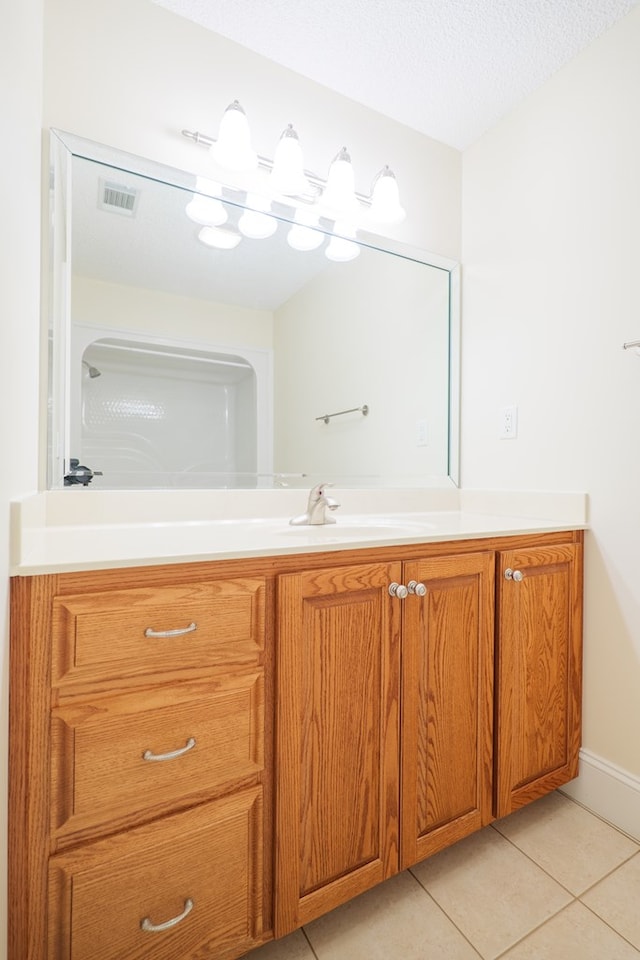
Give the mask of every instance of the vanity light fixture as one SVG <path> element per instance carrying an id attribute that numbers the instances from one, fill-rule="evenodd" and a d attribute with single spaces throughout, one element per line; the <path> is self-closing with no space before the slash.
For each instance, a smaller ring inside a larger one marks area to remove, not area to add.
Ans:
<path id="1" fill-rule="evenodd" d="M 336 156 L 330 165 L 326 184 L 322 193 L 322 202 L 325 207 L 339 216 L 350 215 L 355 215 L 361 207 L 355 193 L 355 178 L 350 155 L 344 146 Z"/>
<path id="2" fill-rule="evenodd" d="M 311 191 L 311 186 L 305 174 L 304 168 L 303 155 L 298 135 L 290 123 L 282 134 L 275 150 L 273 164 L 270 175 L 270 185 L 275 192 L 287 196 L 301 196 Z"/>
<path id="3" fill-rule="evenodd" d="M 263 192 L 286 204 L 291 197 L 316 207 L 319 215 L 331 220 L 347 217 L 357 225 L 372 221 L 381 225 L 401 222 L 406 214 L 400 203 L 396 178 L 389 166 L 383 167 L 374 179 L 371 195 L 367 196 L 355 191 L 353 169 L 350 156 L 346 148 L 342 148 L 331 163 L 326 181 L 305 169 L 300 142 L 296 131 L 290 123 L 280 137 L 273 160 L 257 155 L 253 149 L 246 114 L 236 99 L 226 109 L 221 122 L 217 140 L 196 131 L 183 130 L 181 134 L 197 143 L 209 146 L 212 158 L 217 165 L 239 174 L 259 170 L 268 174 L 263 185 Z M 256 190 L 255 173 L 246 189 Z M 244 188 L 236 181 L 237 189 Z"/>
<path id="4" fill-rule="evenodd" d="M 369 211 L 369 218 L 375 223 L 398 223 L 405 219 L 406 213 L 400 204 L 398 184 L 395 175 L 388 165 L 386 165 L 375 177 L 372 184 L 371 205 Z"/>
<path id="5" fill-rule="evenodd" d="M 226 109 L 221 121 L 218 134 L 218 139 L 211 144 L 210 152 L 215 162 L 221 166 L 239 172 L 255 170 L 258 165 L 258 157 L 252 147 L 249 126 L 245 113 L 238 100 L 234 100 Z"/>

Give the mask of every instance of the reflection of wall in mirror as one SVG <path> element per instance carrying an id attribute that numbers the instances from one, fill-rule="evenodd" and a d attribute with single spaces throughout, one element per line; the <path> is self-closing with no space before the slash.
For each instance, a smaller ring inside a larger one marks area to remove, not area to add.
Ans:
<path id="1" fill-rule="evenodd" d="M 274 467 L 284 472 L 302 468 L 312 474 L 386 477 L 408 482 L 447 477 L 448 421 L 449 278 L 446 271 L 368 248 L 354 262 L 331 265 L 325 273 L 310 282 L 274 313 L 275 379 L 274 415 L 275 431 Z M 314 418 L 326 413 L 357 407 L 368 403 L 371 413 L 366 417 L 356 413 L 333 419 L 328 426 Z M 326 283 L 329 270 L 332 282 Z"/>

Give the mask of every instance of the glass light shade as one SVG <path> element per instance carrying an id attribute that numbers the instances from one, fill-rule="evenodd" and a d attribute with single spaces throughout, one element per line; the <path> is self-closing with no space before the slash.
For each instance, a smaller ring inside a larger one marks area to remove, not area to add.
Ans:
<path id="1" fill-rule="evenodd" d="M 198 192 L 193 194 L 191 201 L 187 204 L 185 211 L 188 217 L 197 224 L 219 226 L 227 221 L 228 217 L 227 211 L 222 203 L 216 196 L 221 190 L 220 185 L 207 179 L 198 177 L 196 181 L 196 188 Z"/>
<path id="2" fill-rule="evenodd" d="M 309 190 L 309 183 L 304 172 L 303 155 L 298 136 L 292 125 L 290 123 L 282 134 L 275 151 L 272 171 L 270 177 L 271 186 L 274 191 L 288 196 L 295 196 L 303 194 Z"/>
<path id="3" fill-rule="evenodd" d="M 242 238 L 239 234 L 227 229 L 222 229 L 216 226 L 205 226 L 198 232 L 198 239 L 207 246 L 227 250 L 234 249 L 240 242 Z"/>
<path id="4" fill-rule="evenodd" d="M 332 237 L 325 251 L 325 256 L 330 260 L 336 262 L 347 262 L 354 259 L 360 255 L 360 246 L 352 240 L 339 236 L 332 236 Z M 355 236 L 355 231 L 347 225 L 336 223 L 334 228 L 339 232 L 350 235 Z"/>
<path id="5" fill-rule="evenodd" d="M 236 99 L 225 111 L 220 124 L 217 141 L 211 146 L 210 151 L 213 160 L 221 166 L 239 172 L 254 170 L 258 164 L 258 158 L 251 145 L 250 133 L 247 119 L 243 109 Z"/>
<path id="6" fill-rule="evenodd" d="M 395 176 L 389 166 L 385 166 L 374 178 L 369 213 L 369 218 L 374 222 L 387 224 L 398 223 L 405 219 L 407 213 L 400 204 L 398 184 Z"/>
<path id="7" fill-rule="evenodd" d="M 341 214 L 352 213 L 359 209 L 359 204 L 355 194 L 355 185 L 353 169 L 348 151 L 343 147 L 334 159 L 330 166 L 326 184 L 322 196 L 323 205 Z"/>
<path id="8" fill-rule="evenodd" d="M 325 234 L 319 230 L 311 228 L 318 224 L 317 216 L 314 211 L 305 206 L 296 208 L 295 219 L 299 222 L 292 225 L 287 235 L 287 241 L 290 247 L 298 251 L 305 252 L 317 249 L 323 242 L 325 238 Z"/>
<path id="9" fill-rule="evenodd" d="M 360 255 L 360 247 L 352 241 L 346 240 L 342 238 L 333 237 L 325 250 L 325 254 L 328 259 L 335 262 L 347 262 L 354 259 Z"/>
<path id="10" fill-rule="evenodd" d="M 264 239 L 274 234 L 279 222 L 272 216 L 268 215 L 271 206 L 269 201 L 264 197 L 248 194 L 247 203 L 252 209 L 245 209 L 238 222 L 238 228 L 243 235 L 252 239 Z"/>

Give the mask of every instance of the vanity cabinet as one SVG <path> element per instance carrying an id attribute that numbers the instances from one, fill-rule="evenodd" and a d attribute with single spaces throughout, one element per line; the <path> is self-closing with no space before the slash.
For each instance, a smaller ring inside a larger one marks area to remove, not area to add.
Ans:
<path id="1" fill-rule="evenodd" d="M 276 935 L 282 935 L 489 822 L 492 816 L 493 552 L 482 552 L 420 560 L 311 570 L 280 577 L 278 588 L 279 624 L 278 641 L 276 883 Z"/>
<path id="2" fill-rule="evenodd" d="M 498 554 L 497 601 L 499 631 L 497 635 L 496 762 L 496 816 L 501 817 L 547 793 L 577 776 L 581 728 L 582 626 L 582 543 L 561 543 L 503 551 Z"/>
<path id="3" fill-rule="evenodd" d="M 264 802 L 270 787 L 265 772 L 265 577 L 218 578 L 205 567 L 191 583 L 174 570 L 175 583 L 154 572 L 61 575 L 14 583 L 13 614 L 11 753 L 12 776 L 24 776 L 21 810 L 14 804 L 12 829 L 27 839 L 24 847 L 12 841 L 13 877 L 10 953 L 12 960 L 169 960 L 202 957 L 235 958 L 264 940 L 263 906 L 265 829 Z"/>
<path id="4" fill-rule="evenodd" d="M 559 532 L 133 568 L 17 577 L 12 580 L 10 686 L 9 960 L 234 960 L 275 935 L 280 936 L 576 776 L 580 740 L 582 532 Z"/>

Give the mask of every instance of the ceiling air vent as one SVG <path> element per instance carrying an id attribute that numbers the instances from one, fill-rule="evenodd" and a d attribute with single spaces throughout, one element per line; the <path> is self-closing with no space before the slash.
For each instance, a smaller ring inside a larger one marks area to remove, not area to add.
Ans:
<path id="1" fill-rule="evenodd" d="M 99 207 L 110 212 L 122 214 L 128 216 L 134 216 L 135 214 L 139 195 L 139 191 L 121 184 L 100 179 Z"/>

